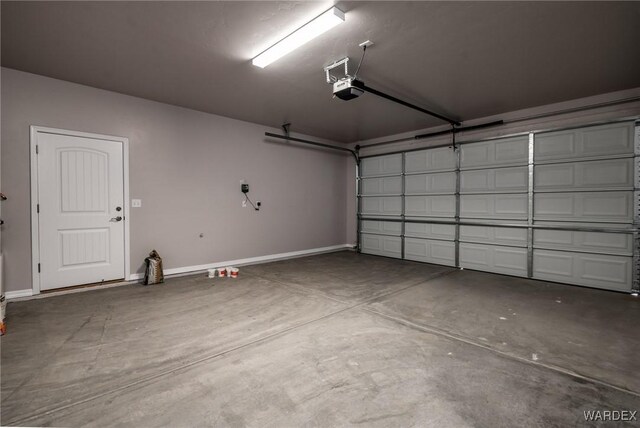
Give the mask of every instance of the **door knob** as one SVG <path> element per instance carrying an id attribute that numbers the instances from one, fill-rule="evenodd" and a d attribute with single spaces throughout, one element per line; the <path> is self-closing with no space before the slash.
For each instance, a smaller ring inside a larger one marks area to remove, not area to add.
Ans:
<path id="1" fill-rule="evenodd" d="M 118 217 L 111 218 L 110 221 L 114 222 L 118 222 L 122 220 L 124 218 L 120 216 L 116 216 Z"/>
<path id="2" fill-rule="evenodd" d="M 118 212 L 122 210 L 122 209 L 119 205 L 117 208 L 116 206 L 116 211 L 118 211 Z"/>

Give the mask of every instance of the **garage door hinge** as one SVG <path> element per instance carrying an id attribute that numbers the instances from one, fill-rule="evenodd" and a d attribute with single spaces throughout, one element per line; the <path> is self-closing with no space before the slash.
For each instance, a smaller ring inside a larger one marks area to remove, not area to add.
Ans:
<path id="1" fill-rule="evenodd" d="M 41 271 L 41 266 L 39 262 L 38 264 L 38 273 L 42 272 Z"/>

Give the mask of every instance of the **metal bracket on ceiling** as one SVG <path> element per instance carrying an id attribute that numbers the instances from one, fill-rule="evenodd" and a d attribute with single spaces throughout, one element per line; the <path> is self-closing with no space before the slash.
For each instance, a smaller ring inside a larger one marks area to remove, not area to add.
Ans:
<path id="1" fill-rule="evenodd" d="M 457 129 L 455 128 L 455 124 L 452 123 L 451 125 L 452 141 L 452 147 L 454 152 L 455 152 L 457 148 L 456 145 L 456 135 Z"/>
<path id="2" fill-rule="evenodd" d="M 339 66 L 344 64 L 344 73 L 345 77 L 349 76 L 348 71 L 348 64 L 349 58 L 345 56 L 345 58 L 338 60 L 333 63 L 329 65 L 324 67 L 325 74 L 326 76 L 326 80 L 328 84 L 332 84 L 338 80 L 338 78 L 330 74 L 330 71 Z"/>
<path id="3" fill-rule="evenodd" d="M 291 123 L 285 123 L 281 126 L 287 138 L 291 137 L 290 136 L 290 129 Z"/>

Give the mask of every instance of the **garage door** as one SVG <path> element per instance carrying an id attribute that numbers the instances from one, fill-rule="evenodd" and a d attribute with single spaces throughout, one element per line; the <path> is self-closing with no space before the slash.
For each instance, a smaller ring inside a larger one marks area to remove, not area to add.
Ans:
<path id="1" fill-rule="evenodd" d="M 527 229 L 503 227 L 497 225 L 508 224 L 526 226 L 528 219 L 528 178 L 529 136 L 524 136 L 467 144 L 460 146 L 460 222 L 481 222 L 485 225 L 464 224 L 460 226 L 460 267 L 521 276 L 527 276 Z"/>
<path id="2" fill-rule="evenodd" d="M 620 122 L 551 132 L 532 133 L 486 141 L 463 143 L 455 150 L 445 147 L 362 158 L 359 185 L 360 250 L 365 253 L 621 291 L 635 290 L 637 286 L 637 236 L 634 223 L 639 199 L 635 189 L 638 178 L 637 129 L 634 122 Z"/>
<path id="3" fill-rule="evenodd" d="M 634 223 L 634 166 L 636 162 L 634 155 L 634 123 L 618 123 L 535 135 L 534 204 L 534 224 L 562 226 L 570 230 L 552 230 L 536 229 L 533 233 L 533 277 L 541 279 L 622 291 L 630 291 L 633 279 L 633 255 L 634 233 L 617 233 L 612 230 L 632 228 Z M 596 231 L 589 231 L 590 226 Z"/>
<path id="4" fill-rule="evenodd" d="M 406 259 L 452 266 L 455 266 L 455 248 L 456 228 L 454 224 L 456 213 L 457 160 L 454 152 L 448 148 L 439 148 L 405 153 L 405 199 L 404 203 L 405 209 L 404 254 Z"/>
<path id="5" fill-rule="evenodd" d="M 403 154 L 398 154 L 364 159 L 360 163 L 359 202 L 360 215 L 364 218 L 368 217 L 377 218 L 376 220 L 360 220 L 360 250 L 365 253 L 397 258 L 402 258 L 402 242 L 403 226 L 401 220 L 403 216 Z"/>

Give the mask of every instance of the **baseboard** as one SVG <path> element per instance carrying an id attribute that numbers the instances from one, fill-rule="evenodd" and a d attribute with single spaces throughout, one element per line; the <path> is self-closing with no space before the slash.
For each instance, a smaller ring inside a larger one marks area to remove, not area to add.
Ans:
<path id="1" fill-rule="evenodd" d="M 193 273 L 203 271 L 210 269 L 228 266 L 238 266 L 263 263 L 293 258 L 338 251 L 346 249 L 352 249 L 354 245 L 346 244 L 337 245 L 305 250 L 248 258 L 217 262 L 206 264 L 167 269 L 164 270 L 164 275 L 167 276 Z M 129 276 L 129 280 L 138 280 L 144 277 L 144 273 L 136 273 Z"/>
<path id="2" fill-rule="evenodd" d="M 25 289 L 21 290 L 11 291 L 6 291 L 5 293 L 5 297 L 7 301 L 9 300 L 27 297 L 31 297 L 33 294 L 33 290 L 31 289 Z"/>
<path id="3" fill-rule="evenodd" d="M 185 275 L 214 268 L 229 266 L 238 266 L 263 263 L 312 255 L 340 251 L 346 249 L 353 249 L 355 245 L 347 244 L 330 246 L 318 248 L 256 257 L 226 261 L 218 262 L 207 264 L 168 269 L 164 270 L 165 276 L 176 276 Z M 7 301 L 16 299 L 29 298 L 44 298 L 64 294 L 82 292 L 95 289 L 99 287 L 86 287 L 49 293 L 33 295 L 32 289 L 26 289 L 6 292 L 5 297 Z M 101 286 L 98 288 L 115 287 L 130 284 L 143 278 L 144 274 L 131 274 L 128 280 L 120 283 Z"/>

